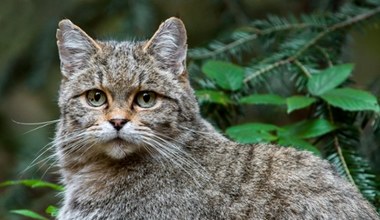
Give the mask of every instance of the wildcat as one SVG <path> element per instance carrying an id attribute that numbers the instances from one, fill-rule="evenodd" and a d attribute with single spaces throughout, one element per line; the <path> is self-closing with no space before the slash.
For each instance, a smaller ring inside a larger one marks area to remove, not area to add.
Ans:
<path id="1" fill-rule="evenodd" d="M 70 219 L 380 219 L 375 210 L 355 188 L 337 174 L 329 163 L 308 153 L 266 144 L 244 145 L 230 141 L 220 134 L 200 116 L 197 102 L 189 82 L 185 64 L 187 47 L 185 27 L 180 19 L 168 18 L 159 28 L 150 40 L 139 42 L 96 41 L 68 20 L 62 20 L 57 31 L 57 42 L 61 64 L 62 78 L 59 95 L 59 104 L 61 115 L 54 142 L 63 183 L 65 187 L 63 204 L 58 216 L 59 220 Z"/>

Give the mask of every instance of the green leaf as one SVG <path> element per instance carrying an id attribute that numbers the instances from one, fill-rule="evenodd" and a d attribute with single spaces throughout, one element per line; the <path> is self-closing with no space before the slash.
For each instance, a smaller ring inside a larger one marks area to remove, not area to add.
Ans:
<path id="1" fill-rule="evenodd" d="M 318 156 L 322 155 L 321 154 L 319 150 L 314 146 L 308 142 L 304 140 L 299 138 L 289 137 L 280 137 L 278 141 L 278 144 L 284 146 L 289 146 L 294 147 L 298 149 L 305 150 L 309 151 Z"/>
<path id="2" fill-rule="evenodd" d="M 269 142 L 277 140 L 277 137 L 267 132 L 261 131 L 263 132 L 259 132 L 252 131 L 245 133 L 242 133 L 244 132 L 237 134 L 228 134 L 232 139 L 240 143 L 246 143 L 244 144 L 254 143 L 258 143 Z"/>
<path id="3" fill-rule="evenodd" d="M 202 71 L 210 78 L 215 81 L 217 85 L 224 89 L 228 90 L 235 91 L 241 88 L 243 84 L 243 80 L 245 72 L 244 68 L 241 67 L 234 64 L 222 61 L 215 61 L 211 60 L 207 62 L 202 66 Z"/>
<path id="4" fill-rule="evenodd" d="M 342 88 L 340 89 L 335 89 L 327 92 L 320 96 L 324 100 L 334 107 L 338 107 L 348 111 L 359 111 L 370 110 L 378 112 L 380 111 L 379 105 L 375 96 L 370 93 L 366 91 L 349 88 Z"/>
<path id="5" fill-rule="evenodd" d="M 348 78 L 352 71 L 354 66 L 353 64 L 342 64 L 344 65 L 339 65 L 331 67 L 319 73 L 312 76 L 308 81 L 307 86 L 308 90 L 311 94 L 319 96 L 320 95 L 335 88 L 345 81 Z"/>
<path id="6" fill-rule="evenodd" d="M 226 131 L 227 135 L 233 139 L 241 143 L 249 143 L 270 142 L 276 140 L 277 138 L 276 136 L 270 133 L 270 131 L 274 131 L 280 128 L 277 127 L 277 126 L 269 124 L 257 123 L 246 123 L 248 124 L 243 124 L 235 126 L 229 127 Z"/>
<path id="7" fill-rule="evenodd" d="M 23 209 L 21 210 L 12 210 L 9 212 L 20 215 L 34 219 L 43 220 L 48 220 L 48 219 L 30 210 Z"/>
<path id="8" fill-rule="evenodd" d="M 7 181 L 0 183 L 0 187 L 2 187 L 14 185 L 24 185 L 32 188 L 36 188 L 45 187 L 53 189 L 59 191 L 63 191 L 63 186 L 39 180 L 38 180 L 29 179 L 25 180 Z"/>
<path id="9" fill-rule="evenodd" d="M 232 102 L 229 97 L 224 93 L 220 91 L 206 90 L 197 90 L 195 93 L 199 101 L 200 102 L 204 102 L 220 104 L 224 105 L 228 104 Z"/>
<path id="10" fill-rule="evenodd" d="M 299 122 L 286 126 L 282 127 L 283 129 L 284 130 L 279 130 L 279 136 L 282 137 L 288 137 L 307 138 L 311 138 L 320 136 L 330 132 L 336 129 L 336 126 L 332 125 L 329 121 L 322 119 L 316 119 L 312 120 L 307 120 Z"/>
<path id="11" fill-rule="evenodd" d="M 281 105 L 286 104 L 286 102 L 285 98 L 282 97 L 274 94 L 254 94 L 256 95 L 251 95 L 246 97 L 242 97 L 239 102 L 243 104 L 266 104 Z"/>
<path id="12" fill-rule="evenodd" d="M 58 213 L 59 209 L 57 207 L 50 205 L 46 208 L 45 212 L 51 216 L 52 217 L 57 217 L 58 215 Z"/>
<path id="13" fill-rule="evenodd" d="M 307 107 L 308 106 L 309 106 L 316 101 L 316 99 L 311 97 L 299 96 L 293 96 L 286 99 L 287 108 L 287 112 L 288 114 L 295 110 Z"/>
<path id="14" fill-rule="evenodd" d="M 228 127 L 230 128 L 226 129 L 235 132 L 239 132 L 247 130 L 248 131 L 253 131 L 251 130 L 258 131 L 274 131 L 280 129 L 278 126 L 272 124 L 258 123 L 245 123 L 247 124 L 242 124 L 234 126 Z"/>

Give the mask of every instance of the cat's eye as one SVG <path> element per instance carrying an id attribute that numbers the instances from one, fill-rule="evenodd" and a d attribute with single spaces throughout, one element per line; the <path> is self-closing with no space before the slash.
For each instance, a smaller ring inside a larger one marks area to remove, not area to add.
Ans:
<path id="1" fill-rule="evenodd" d="M 86 97 L 88 104 L 94 107 L 99 107 L 105 104 L 107 100 L 106 95 L 103 91 L 96 89 L 95 89 L 87 92 Z"/>
<path id="2" fill-rule="evenodd" d="M 134 102 L 138 103 L 136 104 L 143 108 L 148 108 L 153 107 L 156 103 L 156 93 L 148 91 L 142 91 L 144 92 L 139 92 L 136 97 L 136 101 Z"/>

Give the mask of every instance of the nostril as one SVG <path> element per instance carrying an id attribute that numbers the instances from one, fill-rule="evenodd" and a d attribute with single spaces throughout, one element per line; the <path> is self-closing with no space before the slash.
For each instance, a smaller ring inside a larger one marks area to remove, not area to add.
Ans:
<path id="1" fill-rule="evenodd" d="M 128 121 L 129 120 L 123 119 L 113 119 L 109 120 L 109 121 L 113 126 L 115 129 L 119 131 Z"/>

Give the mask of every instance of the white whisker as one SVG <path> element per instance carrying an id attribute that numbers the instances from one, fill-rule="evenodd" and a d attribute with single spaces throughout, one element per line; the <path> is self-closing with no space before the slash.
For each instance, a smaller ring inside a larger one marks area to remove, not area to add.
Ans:
<path id="1" fill-rule="evenodd" d="M 141 139 L 141 140 L 144 144 L 142 146 L 154 160 L 158 161 L 162 166 L 165 166 L 165 164 L 164 164 L 162 159 L 161 158 L 156 156 L 156 155 L 153 151 L 153 150 L 157 152 L 157 150 L 151 147 L 150 146 L 148 141 L 144 139 Z"/>
<path id="2" fill-rule="evenodd" d="M 39 166 L 38 170 L 45 166 L 49 161 L 53 161 L 45 171 L 44 174 L 45 175 L 51 167 L 56 165 L 57 152 L 53 150 L 59 146 L 70 145 L 68 149 L 70 149 L 63 154 L 68 155 L 77 151 L 82 148 L 87 140 L 86 135 L 90 134 L 88 133 L 90 132 L 85 132 L 77 133 L 73 132 L 75 133 L 68 134 L 60 137 L 56 137 L 54 140 L 47 144 L 42 148 L 38 151 L 38 156 L 31 162 L 29 166 L 22 171 L 21 170 L 21 175 L 25 174 L 27 171 L 36 166 L 39 165 Z M 50 151 L 54 152 L 49 156 L 45 157 L 42 159 L 40 159 Z M 55 121 L 51 121 L 52 124 Z M 33 123 L 34 126 L 37 123 Z M 27 125 L 31 125 L 33 124 L 29 124 Z"/>
<path id="3" fill-rule="evenodd" d="M 52 124 L 56 123 L 60 121 L 60 119 L 53 120 L 49 121 L 39 122 L 34 122 L 30 123 L 26 122 L 20 122 L 12 119 L 12 123 L 13 122 L 20 125 L 35 126 L 50 124 Z"/>
<path id="4" fill-rule="evenodd" d="M 35 131 L 42 128 L 59 122 L 61 120 L 59 119 L 55 120 L 54 120 L 42 122 L 34 122 L 30 123 L 15 121 L 17 120 L 11 120 L 15 123 L 20 125 L 31 126 L 37 126 L 37 127 L 30 130 L 22 134 L 24 134 L 24 135 Z"/>
<path id="5" fill-rule="evenodd" d="M 179 127 L 186 130 L 197 134 L 206 135 L 212 134 L 212 135 L 216 134 L 213 132 L 201 131 L 192 129 L 181 125 L 179 125 Z"/>
<path id="6" fill-rule="evenodd" d="M 45 178 L 44 177 L 49 170 L 54 166 L 57 165 L 55 163 L 51 163 L 49 167 L 46 169 L 41 178 Z M 46 163 L 46 162 L 45 161 L 45 163 Z"/>
<path id="7" fill-rule="evenodd" d="M 188 153 L 180 146 L 179 142 L 174 140 L 169 141 L 165 139 L 173 139 L 161 134 L 155 134 L 151 132 L 140 131 L 139 133 L 142 137 L 143 142 L 147 144 L 151 148 L 164 158 L 168 160 L 172 164 L 178 167 L 193 179 L 196 184 L 200 185 L 196 176 L 201 177 L 204 179 L 208 179 L 206 170 Z"/>
<path id="8" fill-rule="evenodd" d="M 20 172 L 22 173 L 26 173 L 26 171 L 27 171 L 40 163 L 40 161 L 38 161 L 43 155 L 49 151 L 54 147 L 51 141 L 50 143 L 46 144 L 37 154 L 39 155 L 22 171 Z M 45 158 L 41 161 L 43 161 L 47 158 Z M 41 154 L 40 152 L 43 150 L 43 151 Z"/>

